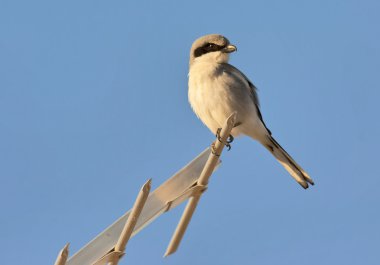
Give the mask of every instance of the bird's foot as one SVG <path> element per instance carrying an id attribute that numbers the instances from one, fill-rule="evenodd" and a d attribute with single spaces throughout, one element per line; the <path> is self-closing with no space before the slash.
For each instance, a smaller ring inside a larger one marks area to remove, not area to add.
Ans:
<path id="1" fill-rule="evenodd" d="M 218 128 L 216 134 L 216 138 L 217 138 L 219 142 L 223 143 L 228 149 L 227 151 L 231 150 L 231 144 L 234 140 L 234 137 L 231 135 L 230 134 L 224 143 L 221 138 L 220 133 L 222 129 L 223 128 Z"/>

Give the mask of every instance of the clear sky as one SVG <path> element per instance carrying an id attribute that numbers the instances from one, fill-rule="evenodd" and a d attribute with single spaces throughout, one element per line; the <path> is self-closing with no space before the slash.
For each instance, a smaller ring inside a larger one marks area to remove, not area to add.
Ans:
<path id="1" fill-rule="evenodd" d="M 263 265 L 296 264 L 380 264 L 380 191 L 379 149 L 380 1 L 200 1 L 32 1 L 0 0 L 0 240 L 1 264 L 53 264 L 58 252 L 67 242 L 71 242 L 71 255 L 131 207 L 140 186 L 149 178 L 153 178 L 153 190 L 210 144 L 214 137 L 192 112 L 187 100 L 187 79 L 189 50 L 193 40 L 205 34 L 222 33 L 239 49 L 231 58 L 231 63 L 241 69 L 259 88 L 263 117 L 276 138 L 310 174 L 317 185 L 304 191 L 263 147 L 247 138 L 236 139 L 230 152 L 222 154 L 223 164 L 212 178 L 207 192 L 201 202 L 178 252 L 166 259 L 162 257 L 180 216 L 182 207 L 164 215 L 131 240 L 121 264 L 258 264 Z"/>

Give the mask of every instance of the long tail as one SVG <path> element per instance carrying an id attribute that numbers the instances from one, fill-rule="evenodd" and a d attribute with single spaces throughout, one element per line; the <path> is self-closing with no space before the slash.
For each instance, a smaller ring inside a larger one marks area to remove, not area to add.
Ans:
<path id="1" fill-rule="evenodd" d="M 300 165 L 294 161 L 294 160 L 281 146 L 271 135 L 267 135 L 268 141 L 265 141 L 265 143 L 262 143 L 275 157 L 298 183 L 305 189 L 309 188 L 308 187 L 308 183 L 312 185 L 314 185 L 314 183 L 310 176 L 304 171 Z"/>

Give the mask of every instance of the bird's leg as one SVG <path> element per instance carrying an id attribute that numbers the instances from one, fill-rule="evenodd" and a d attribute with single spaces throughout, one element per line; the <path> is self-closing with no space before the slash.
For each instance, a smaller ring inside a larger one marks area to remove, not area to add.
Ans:
<path id="1" fill-rule="evenodd" d="M 234 138 L 232 135 L 229 135 L 227 139 L 226 138 L 226 142 L 223 142 L 220 136 L 220 131 L 221 133 L 222 128 L 218 128 L 216 133 L 216 137 L 218 141 L 224 144 L 228 149 L 228 152 L 231 148 L 231 145 L 229 145 L 233 142 Z M 213 151 L 214 149 L 214 142 L 212 145 Z"/>
<path id="2" fill-rule="evenodd" d="M 220 133 L 222 129 L 223 128 L 218 128 L 216 133 L 215 136 L 220 142 Z"/>

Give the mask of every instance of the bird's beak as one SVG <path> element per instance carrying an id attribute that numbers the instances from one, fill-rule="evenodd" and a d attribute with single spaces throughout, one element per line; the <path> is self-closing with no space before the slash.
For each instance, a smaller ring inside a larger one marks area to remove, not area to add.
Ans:
<path id="1" fill-rule="evenodd" d="M 231 45 L 226 46 L 222 51 L 226 53 L 231 53 L 237 51 L 237 47 L 235 45 L 229 44 Z"/>

